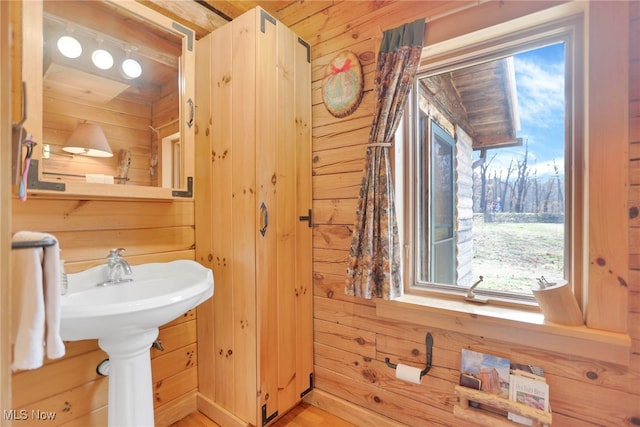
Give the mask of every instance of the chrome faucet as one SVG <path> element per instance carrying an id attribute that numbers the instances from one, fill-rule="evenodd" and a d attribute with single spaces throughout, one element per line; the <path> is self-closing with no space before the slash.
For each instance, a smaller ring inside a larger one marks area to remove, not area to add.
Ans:
<path id="1" fill-rule="evenodd" d="M 105 286 L 111 284 L 115 284 L 134 280 L 131 278 L 123 278 L 122 275 L 132 275 L 132 270 L 130 264 L 120 256 L 126 251 L 124 248 L 111 249 L 107 259 L 107 265 L 106 278 L 105 282 L 98 284 L 101 286 Z"/>

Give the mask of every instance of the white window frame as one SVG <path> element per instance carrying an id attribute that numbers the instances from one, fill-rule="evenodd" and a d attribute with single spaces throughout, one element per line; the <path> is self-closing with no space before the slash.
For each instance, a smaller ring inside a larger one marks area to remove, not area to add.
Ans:
<path id="1" fill-rule="evenodd" d="M 441 43 L 439 47 L 424 48 L 418 77 L 432 75 L 506 56 L 534 47 L 560 42 L 565 43 L 565 122 L 571 126 L 565 126 L 565 190 L 567 195 L 565 213 L 565 278 L 574 285 L 575 297 L 580 301 L 583 294 L 580 285 L 584 266 L 581 254 L 576 252 L 584 239 L 582 229 L 573 226 L 573 218 L 583 218 L 583 177 L 584 161 L 581 157 L 583 140 L 582 132 L 583 111 L 580 91 L 574 89 L 584 78 L 582 68 L 575 66 L 582 56 L 582 19 L 578 16 L 571 16 L 553 21 L 531 25 L 523 22 L 521 26 L 511 26 L 502 34 L 495 35 L 495 29 L 486 29 L 487 38 L 472 44 L 459 45 L 459 39 Z M 465 297 L 469 286 L 446 285 L 431 283 L 427 285 L 416 283 L 415 274 L 414 232 L 415 222 L 415 179 L 417 175 L 413 169 L 413 142 L 417 136 L 411 123 L 416 120 L 418 109 L 415 91 L 411 91 L 414 99 L 408 102 L 402 122 L 396 135 L 395 153 L 396 165 L 395 175 L 396 193 L 402 195 L 397 201 L 400 233 L 403 250 L 403 278 L 405 294 L 431 296 L 435 294 L 446 297 Z M 537 310 L 537 304 L 533 296 L 519 295 L 512 293 L 493 292 L 476 289 L 475 293 L 489 299 L 490 304 L 515 305 L 525 309 Z"/>

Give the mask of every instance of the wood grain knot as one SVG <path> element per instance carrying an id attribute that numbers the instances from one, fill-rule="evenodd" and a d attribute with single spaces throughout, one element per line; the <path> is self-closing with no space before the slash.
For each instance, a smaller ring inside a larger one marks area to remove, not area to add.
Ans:
<path id="1" fill-rule="evenodd" d="M 375 53 L 372 51 L 364 51 L 366 52 L 362 52 L 359 56 L 360 60 L 364 63 L 368 63 L 374 61 L 375 57 Z"/>
<path id="2" fill-rule="evenodd" d="M 603 266 L 606 265 L 606 260 L 604 258 L 600 257 L 599 256 L 596 260 L 596 262 L 599 266 Z"/>
<path id="3" fill-rule="evenodd" d="M 228 84 L 231 80 L 231 76 L 227 74 L 222 77 L 221 82 L 220 80 L 217 84 L 219 88 L 220 86 Z"/>
<path id="4" fill-rule="evenodd" d="M 596 380 L 598 378 L 598 374 L 597 373 L 592 371 L 588 371 L 586 374 L 586 377 L 591 380 Z"/>
<path id="5" fill-rule="evenodd" d="M 419 350 L 414 348 L 414 349 L 411 350 L 411 354 L 414 356 L 418 356 L 420 355 L 420 351 Z"/>
<path id="6" fill-rule="evenodd" d="M 359 345 L 365 345 L 366 341 L 362 337 L 358 337 L 354 339 Z"/>
<path id="7" fill-rule="evenodd" d="M 383 402 L 382 401 L 382 399 L 380 397 L 376 396 L 373 397 L 374 402 L 379 403 Z"/>
<path id="8" fill-rule="evenodd" d="M 632 219 L 637 218 L 640 213 L 640 212 L 639 208 L 634 206 L 629 209 L 629 218 Z"/>
<path id="9" fill-rule="evenodd" d="M 632 425 L 636 425 L 640 426 L 640 418 L 638 417 L 631 417 L 629 420 Z"/>
<path id="10" fill-rule="evenodd" d="M 377 375 L 375 371 L 371 369 L 363 369 L 362 371 L 362 375 L 364 379 L 371 383 L 375 383 L 377 379 Z"/>

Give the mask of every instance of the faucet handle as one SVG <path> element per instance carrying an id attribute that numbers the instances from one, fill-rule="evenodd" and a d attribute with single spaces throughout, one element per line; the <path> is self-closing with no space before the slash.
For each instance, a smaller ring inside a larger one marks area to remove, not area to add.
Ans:
<path id="1" fill-rule="evenodd" d="M 111 249 L 109 255 L 109 257 L 119 257 L 123 255 L 126 250 L 123 248 L 118 248 L 114 249 Z"/>

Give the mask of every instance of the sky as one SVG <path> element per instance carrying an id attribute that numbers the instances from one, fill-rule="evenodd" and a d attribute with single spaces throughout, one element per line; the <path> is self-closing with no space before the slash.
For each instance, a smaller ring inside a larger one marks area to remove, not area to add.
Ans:
<path id="1" fill-rule="evenodd" d="M 529 152 L 528 164 L 537 170 L 537 177 L 544 177 L 554 173 L 553 163 L 562 168 L 564 161 L 564 45 L 560 43 L 513 56 L 516 82 L 518 112 L 521 126 L 517 136 L 528 142 Z M 497 154 L 491 165 L 491 170 L 504 169 L 502 177 L 506 176 L 506 171 L 512 158 L 519 160 L 524 159 L 524 146 L 488 151 L 488 160 Z"/>

